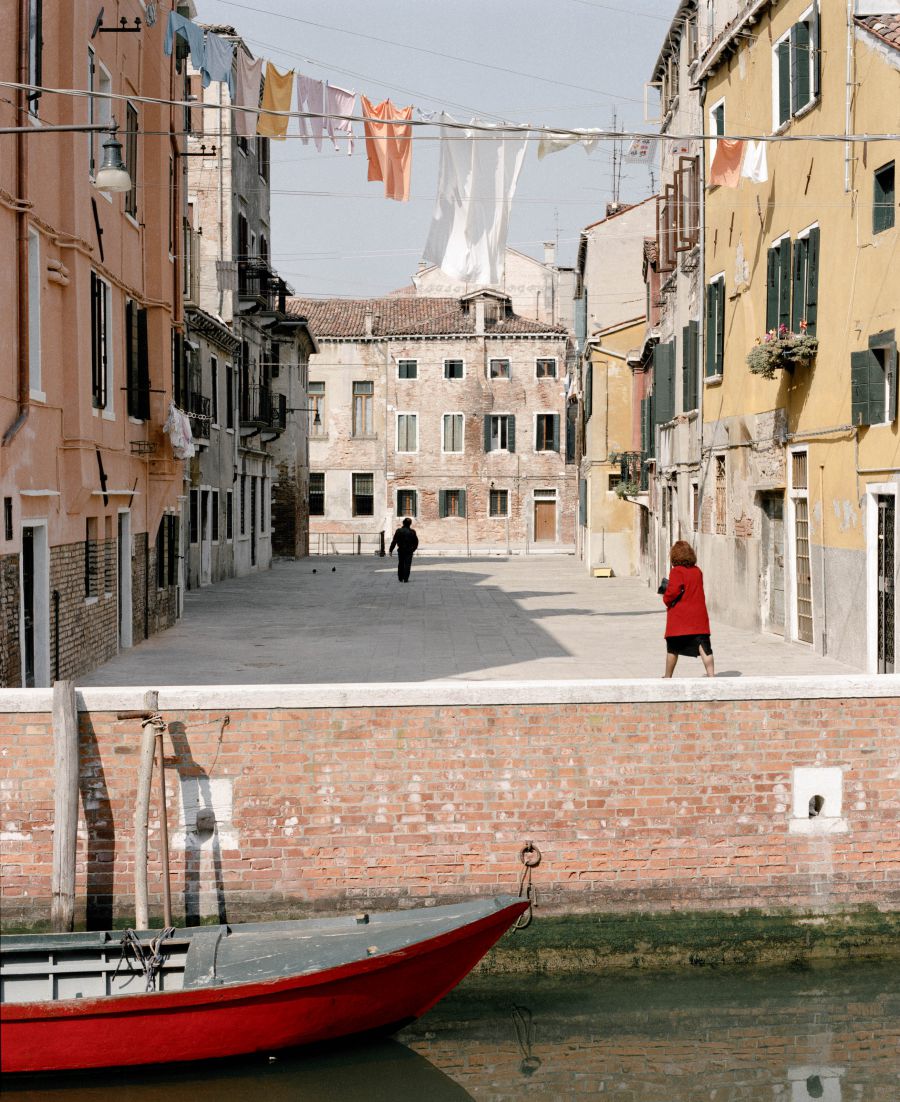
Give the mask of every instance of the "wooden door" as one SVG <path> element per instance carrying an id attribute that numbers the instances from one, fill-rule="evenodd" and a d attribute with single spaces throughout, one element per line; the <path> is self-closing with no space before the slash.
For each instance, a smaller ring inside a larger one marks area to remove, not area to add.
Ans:
<path id="1" fill-rule="evenodd" d="M 534 536 L 535 542 L 554 542 L 556 538 L 556 500 L 539 500 L 534 501 Z"/>
<path id="2" fill-rule="evenodd" d="M 766 630 L 783 635 L 785 618 L 784 538 L 783 496 L 774 494 L 767 494 L 762 497 L 763 518 L 762 535 L 762 563 L 764 604 L 763 611 L 763 624 Z"/>

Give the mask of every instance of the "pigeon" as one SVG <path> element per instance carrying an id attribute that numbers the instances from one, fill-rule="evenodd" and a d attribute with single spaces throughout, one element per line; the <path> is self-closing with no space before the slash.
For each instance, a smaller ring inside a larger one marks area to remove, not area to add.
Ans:
<path id="1" fill-rule="evenodd" d="M 332 574 L 333 573 L 336 572 L 336 567 L 333 566 L 331 569 Z"/>
<path id="2" fill-rule="evenodd" d="M 316 568 L 313 568 L 312 573 L 314 574 L 318 573 L 317 572 Z"/>

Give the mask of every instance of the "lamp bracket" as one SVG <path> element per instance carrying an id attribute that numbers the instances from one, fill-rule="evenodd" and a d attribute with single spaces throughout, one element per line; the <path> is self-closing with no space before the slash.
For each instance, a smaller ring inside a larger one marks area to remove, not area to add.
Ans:
<path id="1" fill-rule="evenodd" d="M 101 7 L 97 17 L 92 32 L 91 37 L 92 41 L 98 33 L 139 33 L 142 28 L 142 21 L 140 17 L 135 17 L 134 26 L 129 27 L 127 18 L 123 15 L 119 21 L 119 26 L 113 27 L 107 27 L 103 25 L 104 11 L 104 7 Z"/>

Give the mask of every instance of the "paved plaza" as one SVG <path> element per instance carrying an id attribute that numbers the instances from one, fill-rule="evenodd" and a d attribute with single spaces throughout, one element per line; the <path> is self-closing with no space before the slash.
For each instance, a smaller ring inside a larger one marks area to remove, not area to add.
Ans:
<path id="1" fill-rule="evenodd" d="M 290 683 L 366 683 L 444 679 L 558 679 L 659 677 L 664 667 L 664 610 L 660 598 L 639 579 L 592 579 L 572 556 L 468 559 L 416 558 L 409 584 L 398 584 L 395 559 L 339 556 L 276 563 L 273 569 L 186 594 L 184 618 L 174 627 L 129 650 L 79 680 L 82 685 L 176 685 Z M 776 637 L 736 629 L 713 621 L 712 634 L 718 676 L 847 674 L 858 671 Z M 702 676 L 700 659 L 681 659 L 675 677 Z"/>

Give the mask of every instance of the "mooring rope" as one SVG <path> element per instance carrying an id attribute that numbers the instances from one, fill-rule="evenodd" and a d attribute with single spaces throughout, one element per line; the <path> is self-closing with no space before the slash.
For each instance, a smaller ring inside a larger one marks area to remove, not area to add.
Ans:
<path id="1" fill-rule="evenodd" d="M 532 871 L 540 864 L 542 857 L 540 850 L 536 847 L 532 841 L 526 841 L 518 856 L 524 867 L 520 879 L 518 896 L 528 900 L 528 910 L 518 917 L 513 926 L 514 931 L 527 928 L 533 920 L 533 911 L 535 895 L 532 879 Z"/>

